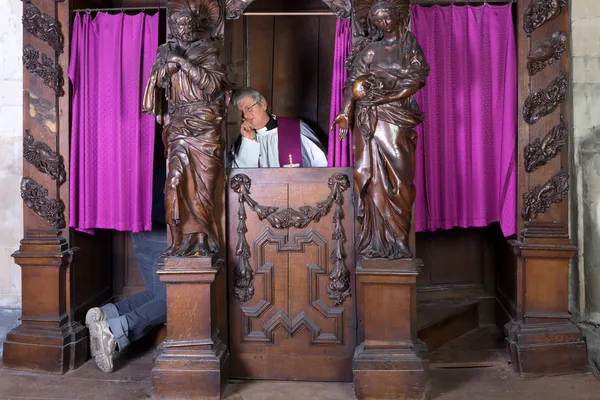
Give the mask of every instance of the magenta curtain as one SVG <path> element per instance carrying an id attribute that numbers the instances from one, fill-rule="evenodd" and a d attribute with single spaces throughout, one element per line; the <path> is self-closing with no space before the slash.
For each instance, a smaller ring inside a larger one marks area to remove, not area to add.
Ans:
<path id="1" fill-rule="evenodd" d="M 70 212 L 69 225 L 78 230 L 89 232 L 95 228 L 135 231 L 151 230 L 152 182 L 153 151 L 155 130 L 154 117 L 141 114 L 141 105 L 145 84 L 155 57 L 158 45 L 158 13 L 151 16 L 142 13 L 135 15 L 98 13 L 95 17 L 77 14 L 73 23 L 71 56 L 69 70 L 69 76 L 73 84 L 70 171 Z"/>
<path id="2" fill-rule="evenodd" d="M 344 64 L 352 48 L 352 32 L 350 19 L 337 19 L 336 27 L 333 74 L 332 81 L 332 86 L 330 110 L 330 124 L 343 107 L 343 99 L 342 92 L 347 76 L 347 71 Z M 328 146 L 328 166 L 331 167 L 353 166 L 352 138 L 352 132 L 349 132 L 346 138 L 340 142 L 338 139 L 339 131 L 339 126 L 336 124 L 333 130 L 329 133 Z"/>
<path id="3" fill-rule="evenodd" d="M 425 87 L 415 96 L 425 115 L 425 122 L 418 127 L 417 165 L 415 182 L 417 193 L 415 208 L 415 229 L 419 231 L 465 227 L 481 227 L 499 220 L 504 236 L 516 233 L 517 214 L 516 210 L 517 60 L 511 5 L 485 6 L 440 6 L 424 7 L 416 5 L 412 6 L 412 29 L 423 49 L 432 70 Z"/>

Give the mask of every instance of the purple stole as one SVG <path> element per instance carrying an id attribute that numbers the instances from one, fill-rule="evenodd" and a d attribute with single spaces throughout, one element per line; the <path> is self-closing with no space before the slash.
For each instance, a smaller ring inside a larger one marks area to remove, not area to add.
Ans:
<path id="1" fill-rule="evenodd" d="M 292 164 L 295 166 L 302 167 L 301 138 L 300 120 L 292 118 L 281 117 L 277 117 L 278 147 L 280 167 L 289 166 Z"/>

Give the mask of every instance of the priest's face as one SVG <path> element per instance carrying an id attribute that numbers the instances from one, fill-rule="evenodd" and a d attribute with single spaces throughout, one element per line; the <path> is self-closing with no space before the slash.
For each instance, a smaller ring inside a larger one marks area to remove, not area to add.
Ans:
<path id="1" fill-rule="evenodd" d="M 263 128 L 269 120 L 269 116 L 267 113 L 267 104 L 263 97 L 259 102 L 254 100 L 251 96 L 246 96 L 241 99 L 237 109 L 242 113 L 243 120 L 249 123 L 251 127 L 255 130 Z"/>

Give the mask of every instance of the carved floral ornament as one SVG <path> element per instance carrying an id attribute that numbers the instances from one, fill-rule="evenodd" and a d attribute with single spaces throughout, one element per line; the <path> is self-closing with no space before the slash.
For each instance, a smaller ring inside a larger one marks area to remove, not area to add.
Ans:
<path id="1" fill-rule="evenodd" d="M 39 8 L 29 1 L 25 1 L 23 5 L 23 15 L 22 20 L 24 28 L 27 32 L 43 41 L 47 42 L 55 51 L 58 56 L 64 52 L 64 39 L 60 28 L 60 24 L 53 18 L 47 14 L 41 12 Z"/>
<path id="2" fill-rule="evenodd" d="M 48 56 L 42 53 L 40 61 L 40 52 L 29 44 L 23 47 L 23 63 L 25 67 L 31 74 L 36 75 L 43 79 L 45 85 L 54 90 L 56 96 L 62 97 L 65 94 L 63 88 L 64 82 L 62 68 L 57 64 Z"/>
<path id="3" fill-rule="evenodd" d="M 235 253 L 238 258 L 238 264 L 234 271 L 234 295 L 239 301 L 246 302 L 254 296 L 253 277 L 253 271 L 249 261 L 251 254 L 250 247 L 246 239 L 247 228 L 245 222 L 247 218 L 245 207 L 246 203 L 262 222 L 265 218 L 275 229 L 304 228 L 313 222 L 319 222 L 321 218 L 328 214 L 335 203 L 335 208 L 333 219 L 334 227 L 332 239 L 336 241 L 336 245 L 330 255 L 329 283 L 327 287 L 327 291 L 335 306 L 342 304 L 351 295 L 350 288 L 350 274 L 345 263 L 347 255 L 344 248 L 346 236 L 342 222 L 344 215 L 342 207 L 343 201 L 343 192 L 349 188 L 349 180 L 347 176 L 341 173 L 336 173 L 329 178 L 328 185 L 331 191 L 328 197 L 324 200 L 317 202 L 316 206 L 302 206 L 297 210 L 290 208 L 280 209 L 276 207 L 259 205 L 250 195 L 251 181 L 246 174 L 237 174 L 231 178 L 230 186 L 238 196 L 239 207 L 238 216 L 239 222 L 237 230 L 238 240 Z"/>
<path id="4" fill-rule="evenodd" d="M 561 114 L 561 119 L 559 124 L 553 127 L 547 135 L 543 139 L 537 138 L 525 147 L 525 168 L 526 172 L 530 173 L 534 171 L 538 168 L 546 164 L 555 157 L 556 157 L 562 148 L 566 143 L 568 139 L 568 131 L 564 122 L 563 116 Z"/>
<path id="5" fill-rule="evenodd" d="M 63 157 L 53 151 L 51 147 L 40 141 L 35 141 L 30 131 L 26 129 L 23 144 L 23 157 L 38 170 L 49 175 L 53 179 L 57 181 L 58 185 L 62 185 L 66 180 L 66 173 L 64 165 Z"/>
<path id="6" fill-rule="evenodd" d="M 530 53 L 528 57 L 528 67 L 531 76 L 535 75 L 543 70 L 547 66 L 551 65 L 560 59 L 566 48 L 567 37 L 565 33 L 560 31 L 555 31 L 548 37 L 539 43 L 537 45 Z"/>
<path id="7" fill-rule="evenodd" d="M 246 9 L 254 0 L 226 0 L 226 15 L 227 19 L 239 19 Z M 322 0 L 333 12 L 338 18 L 349 18 L 352 10 L 351 0 Z"/>
<path id="8" fill-rule="evenodd" d="M 523 195 L 524 203 L 524 207 L 522 211 L 522 218 L 526 221 L 530 221 L 535 218 L 539 214 L 543 214 L 550 208 L 552 204 L 557 204 L 563 201 L 564 197 L 567 193 L 569 188 L 569 175 L 567 169 L 562 169 L 549 179 L 545 184 L 537 185 Z"/>
<path id="9" fill-rule="evenodd" d="M 45 220 L 56 229 L 62 229 L 66 227 L 65 217 L 64 216 L 65 206 L 62 200 L 54 198 L 48 198 L 48 190 L 31 178 L 26 177 L 21 180 L 21 196 L 28 208 L 29 208 Z"/>
<path id="10" fill-rule="evenodd" d="M 527 9 L 524 18 L 524 25 L 523 27 L 528 37 L 532 35 L 533 31 L 537 29 L 546 23 L 558 17 L 563 9 L 567 4 L 567 0 L 531 0 L 531 4 Z"/>
<path id="11" fill-rule="evenodd" d="M 568 87 L 567 79 L 565 73 L 561 71 L 558 77 L 553 80 L 546 88 L 537 91 L 529 95 L 523 107 L 523 116 L 525 121 L 529 124 L 534 124 L 543 117 L 551 113 L 565 100 Z"/>

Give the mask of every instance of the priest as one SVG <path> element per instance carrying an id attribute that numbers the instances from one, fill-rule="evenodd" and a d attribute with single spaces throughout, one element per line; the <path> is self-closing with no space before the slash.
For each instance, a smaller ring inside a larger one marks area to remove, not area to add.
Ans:
<path id="1" fill-rule="evenodd" d="M 299 119 L 272 115 L 268 114 L 268 106 L 264 96 L 254 89 L 250 88 L 242 88 L 233 95 L 232 102 L 242 114 L 241 132 L 240 136 L 233 145 L 231 165 L 235 168 L 318 167 L 327 167 L 327 160 L 324 147 L 315 134 L 304 122 Z"/>

